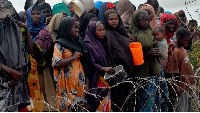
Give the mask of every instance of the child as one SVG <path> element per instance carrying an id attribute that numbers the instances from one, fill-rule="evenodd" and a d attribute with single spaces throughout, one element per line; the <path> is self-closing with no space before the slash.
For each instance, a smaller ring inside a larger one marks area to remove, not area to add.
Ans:
<path id="1" fill-rule="evenodd" d="M 175 96 L 173 98 L 175 101 L 173 110 L 175 110 L 177 112 L 190 112 L 191 110 L 191 99 L 189 95 L 191 95 L 191 86 L 193 86 L 195 82 L 194 75 L 191 64 L 186 52 L 185 47 L 187 47 L 189 41 L 191 36 L 190 32 L 187 29 L 183 28 L 179 28 L 176 33 L 177 40 L 176 47 L 169 58 L 169 59 L 163 62 L 163 65 L 165 73 L 169 74 L 171 78 L 176 77 L 176 81 L 172 79 L 172 81 L 170 84 L 173 89 L 176 89 L 174 90 L 174 94 L 172 93 L 170 94 Z M 178 97 L 175 97 L 177 93 Z"/>
<path id="2" fill-rule="evenodd" d="M 159 49 L 161 52 L 159 58 L 161 63 L 165 60 L 167 60 L 168 54 L 168 47 L 166 39 L 164 38 L 165 34 L 165 29 L 163 27 L 159 26 L 155 28 L 154 31 L 154 36 L 157 41 L 158 41 Z"/>
<path id="3" fill-rule="evenodd" d="M 57 93 L 56 100 L 57 108 L 61 111 L 72 111 L 73 106 L 72 105 L 77 102 L 84 101 L 84 86 L 86 81 L 85 76 L 85 75 L 89 75 L 88 66 L 88 59 L 89 57 L 85 54 L 88 52 L 85 46 L 82 41 L 79 37 L 79 23 L 76 19 L 69 16 L 62 18 L 59 28 L 57 38 L 57 40 L 54 46 L 53 59 L 52 66 L 53 64 L 54 81 L 56 85 L 56 89 Z"/>
<path id="4" fill-rule="evenodd" d="M 90 97 L 90 100 L 88 97 L 88 103 L 91 104 L 90 109 L 90 111 L 94 112 L 97 111 L 106 112 L 110 112 L 111 104 L 110 97 L 110 93 L 108 83 L 104 80 L 103 75 L 104 77 L 105 72 L 112 74 L 114 71 L 114 69 L 110 66 L 109 62 L 108 57 L 105 50 L 104 49 L 103 40 L 105 36 L 105 32 L 104 25 L 99 21 L 92 21 L 94 22 L 90 22 L 87 28 L 86 33 L 86 37 L 85 35 L 84 41 L 89 51 L 91 60 L 91 64 L 92 64 L 91 68 L 92 76 L 90 80 L 91 81 L 90 83 L 91 93 L 99 96 L 103 98 Z"/>

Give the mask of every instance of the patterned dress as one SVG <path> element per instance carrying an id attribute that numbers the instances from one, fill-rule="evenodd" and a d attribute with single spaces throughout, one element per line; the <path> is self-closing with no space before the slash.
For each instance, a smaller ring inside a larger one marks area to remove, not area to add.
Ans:
<path id="1" fill-rule="evenodd" d="M 84 92 L 85 78 L 85 74 L 81 63 L 79 59 L 77 59 L 73 61 L 68 66 L 61 68 L 55 68 L 53 69 L 54 77 L 54 81 L 56 85 L 56 90 L 57 94 L 56 99 L 57 109 L 61 111 L 66 111 L 74 101 L 84 100 Z M 52 66 L 54 67 L 60 60 L 65 59 L 71 58 L 73 54 L 70 50 L 63 47 L 60 44 L 56 43 L 54 47 L 54 50 L 52 62 Z"/>

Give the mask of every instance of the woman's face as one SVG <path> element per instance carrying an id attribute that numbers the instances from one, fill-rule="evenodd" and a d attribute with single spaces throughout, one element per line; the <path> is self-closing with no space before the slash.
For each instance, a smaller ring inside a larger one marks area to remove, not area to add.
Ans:
<path id="1" fill-rule="evenodd" d="M 144 10 L 148 12 L 148 15 L 149 21 L 152 21 L 154 16 L 152 11 L 150 9 L 146 9 Z"/>
<path id="2" fill-rule="evenodd" d="M 149 22 L 148 18 L 146 19 L 141 19 L 139 22 L 139 26 L 143 29 L 147 28 L 149 24 Z"/>
<path id="3" fill-rule="evenodd" d="M 136 17 L 139 19 L 137 19 L 139 27 L 142 29 L 144 29 L 148 27 L 149 23 L 149 19 L 147 11 L 143 10 L 141 11 L 140 12 L 139 17 Z"/>
<path id="4" fill-rule="evenodd" d="M 108 19 L 108 23 L 111 28 L 117 28 L 119 23 L 119 20 L 117 15 L 110 15 Z"/>
<path id="5" fill-rule="evenodd" d="M 167 21 L 166 24 L 166 28 L 170 33 L 174 33 L 175 32 L 175 28 L 177 23 L 175 19 L 171 19 Z"/>
<path id="6" fill-rule="evenodd" d="M 46 21 L 47 16 L 48 17 L 51 17 L 52 15 L 52 13 L 50 9 L 48 8 L 45 9 L 41 11 L 43 11 L 43 16 Z"/>
<path id="7" fill-rule="evenodd" d="M 31 17 L 34 24 L 36 24 L 36 25 L 40 23 L 41 17 L 41 12 L 37 11 L 38 10 L 33 10 L 31 13 Z"/>
<path id="8" fill-rule="evenodd" d="M 79 32 L 80 24 L 78 21 L 76 21 L 73 26 L 70 32 L 70 33 L 73 38 L 77 38 L 79 36 Z"/>
<path id="9" fill-rule="evenodd" d="M 96 27 L 96 34 L 97 38 L 102 39 L 105 37 L 105 30 L 103 24 L 97 24 Z"/>

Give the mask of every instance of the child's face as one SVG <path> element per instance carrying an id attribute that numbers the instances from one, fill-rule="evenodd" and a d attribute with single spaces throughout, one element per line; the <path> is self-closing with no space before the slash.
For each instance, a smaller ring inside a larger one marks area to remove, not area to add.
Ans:
<path id="1" fill-rule="evenodd" d="M 182 38 L 177 39 L 177 43 L 183 47 L 186 48 L 190 40 L 191 36 L 189 36 L 187 37 L 182 39 Z"/>
<path id="2" fill-rule="evenodd" d="M 108 22 L 109 26 L 112 28 L 117 28 L 119 23 L 119 20 L 117 15 L 111 15 L 110 17 L 109 15 Z"/>
<path id="3" fill-rule="evenodd" d="M 80 24 L 78 21 L 76 21 L 73 26 L 70 32 L 71 36 L 74 38 L 78 37 L 79 36 L 79 32 Z"/>
<path id="4" fill-rule="evenodd" d="M 102 39 L 105 37 L 105 30 L 103 24 L 98 24 L 96 27 L 96 34 L 97 38 Z"/>
<path id="5" fill-rule="evenodd" d="M 176 24 L 177 24 L 176 20 L 172 19 L 170 21 L 169 19 L 166 23 L 166 28 L 170 33 L 174 33 L 175 32 Z"/>
<path id="6" fill-rule="evenodd" d="M 154 36 L 157 41 L 160 41 L 164 38 L 164 34 L 160 31 L 158 29 L 154 31 Z"/>

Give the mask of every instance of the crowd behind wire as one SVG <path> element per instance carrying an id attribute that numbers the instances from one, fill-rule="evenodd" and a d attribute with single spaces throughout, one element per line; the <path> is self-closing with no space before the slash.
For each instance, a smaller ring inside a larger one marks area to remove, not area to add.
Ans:
<path id="1" fill-rule="evenodd" d="M 192 44 L 199 40 L 200 33 L 198 30 L 198 24 L 196 20 L 187 20 L 185 12 L 181 10 L 173 14 L 160 6 L 157 0 L 148 0 L 137 8 L 128 0 L 120 0 L 113 3 L 97 1 L 94 6 L 89 12 L 85 11 L 81 15 L 76 13 L 71 4 L 65 4 L 65 9 L 59 8 L 60 12 L 53 13 L 50 5 L 43 0 L 39 0 L 34 4 L 27 0 L 24 7 L 25 10 L 18 13 L 9 1 L 5 0 L 1 0 L 0 39 L 0 74 L 0 110 L 5 112 L 10 111 L 14 112 L 31 111 L 35 112 L 50 111 L 69 111 L 115 112 L 119 111 L 138 112 L 164 112 L 168 111 L 187 112 L 191 112 L 192 102 L 191 92 L 193 92 L 192 88 L 195 83 L 195 76 L 187 52 L 191 50 Z M 126 80 L 112 87 L 104 78 L 105 73 L 114 74 L 116 70 L 113 68 L 122 65 L 127 75 Z M 138 56 L 130 49 L 130 45 L 137 42 L 142 45 L 143 56 Z M 134 56 L 143 58 L 144 62 L 138 65 Z M 14 12 L 3 17 L 6 8 Z"/>

